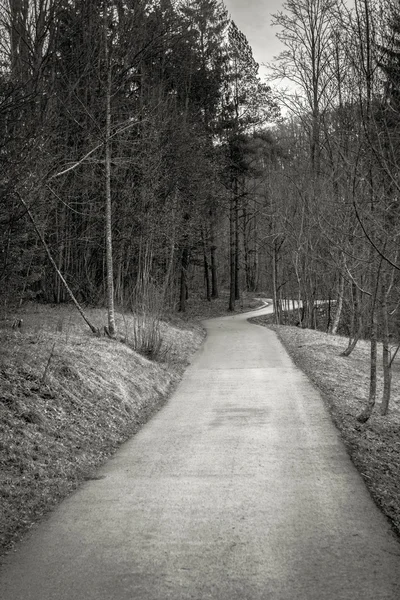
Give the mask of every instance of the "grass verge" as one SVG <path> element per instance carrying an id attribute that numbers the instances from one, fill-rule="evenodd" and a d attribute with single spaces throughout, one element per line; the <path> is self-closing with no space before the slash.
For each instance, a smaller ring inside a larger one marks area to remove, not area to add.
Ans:
<path id="1" fill-rule="evenodd" d="M 400 368 L 398 362 L 393 367 L 392 397 L 389 415 L 381 416 L 376 409 L 368 423 L 361 424 L 355 419 L 366 404 L 369 388 L 369 342 L 360 341 L 350 357 L 343 357 L 339 355 L 347 347 L 347 338 L 329 335 L 322 332 L 290 326 L 278 326 L 270 324 L 266 318 L 258 317 L 251 321 L 270 327 L 275 331 L 297 366 L 302 369 L 314 384 L 318 387 L 327 403 L 334 421 L 339 430 L 353 462 L 362 476 L 374 500 L 391 522 L 395 531 L 400 535 Z M 379 368 L 378 379 L 378 399 L 382 392 L 382 372 Z"/>
<path id="2" fill-rule="evenodd" d="M 93 477 L 96 469 L 118 446 L 136 432 L 165 401 L 180 378 L 191 356 L 201 343 L 205 333 L 199 325 L 178 321 L 174 324 L 162 322 L 160 328 L 162 360 L 151 361 L 120 341 L 93 337 L 71 307 L 52 307 L 31 304 L 17 314 L 23 325 L 12 330 L 15 315 L 4 317 L 0 324 L 0 343 L 2 348 L 0 365 L 0 555 L 5 553 L 30 527 L 82 482 Z M 123 338 L 136 327 L 135 316 L 118 315 L 117 326 Z M 105 310 L 93 309 L 87 312 L 92 322 L 102 330 L 106 321 Z"/>

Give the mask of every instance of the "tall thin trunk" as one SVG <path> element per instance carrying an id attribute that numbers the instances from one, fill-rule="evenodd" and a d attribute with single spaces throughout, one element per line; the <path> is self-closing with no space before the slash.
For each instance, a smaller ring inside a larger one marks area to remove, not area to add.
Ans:
<path id="1" fill-rule="evenodd" d="M 111 92 L 112 82 L 111 63 L 109 55 L 107 35 L 106 10 L 105 13 L 104 31 L 105 41 L 105 54 L 107 69 L 106 100 L 106 108 L 105 149 L 105 184 L 106 188 L 105 209 L 106 266 L 106 280 L 107 288 L 106 292 L 107 300 L 108 324 L 108 332 L 110 336 L 115 336 L 116 331 L 115 322 L 114 297 L 113 257 L 112 240 L 112 211 L 111 188 L 111 143 L 110 139 L 111 133 Z"/>
<path id="2" fill-rule="evenodd" d="M 330 332 L 332 335 L 336 335 L 340 321 L 343 305 L 345 279 L 342 271 L 340 271 L 339 278 L 337 295 L 334 316 L 332 324 L 330 328 Z"/>
<path id="3" fill-rule="evenodd" d="M 362 311 L 360 305 L 359 291 L 353 282 L 352 289 L 353 309 L 349 336 L 348 345 L 346 349 L 341 353 L 341 356 L 349 356 L 352 352 L 361 337 L 363 326 Z"/>
<path id="4" fill-rule="evenodd" d="M 182 251 L 181 264 L 180 292 L 179 312 L 186 312 L 188 291 L 187 282 L 187 274 L 189 263 L 189 249 L 185 246 Z"/>
<path id="5" fill-rule="evenodd" d="M 301 278 L 299 270 L 299 252 L 297 251 L 294 255 L 293 265 L 296 277 L 297 283 L 297 306 L 298 326 L 303 327 L 302 318 L 303 310 L 302 303 L 301 286 L 302 288 L 301 282 Z M 293 296 L 294 298 L 294 293 Z"/>
<path id="6" fill-rule="evenodd" d="M 277 290 L 277 280 L 278 274 L 277 257 L 276 242 L 275 239 L 273 245 L 272 268 L 272 273 L 273 295 L 273 300 L 275 320 L 276 325 L 281 323 L 281 308 L 279 304 Z"/>
<path id="7" fill-rule="evenodd" d="M 383 330 L 382 333 L 382 355 L 383 377 L 383 392 L 380 410 L 381 415 L 386 415 L 388 411 L 391 393 L 392 370 L 392 366 L 390 348 L 389 323 L 387 302 L 388 296 L 388 289 L 387 282 L 384 274 L 381 292 L 382 292 L 381 309 Z"/>
<path id="8" fill-rule="evenodd" d="M 211 291 L 210 276 L 209 271 L 208 258 L 206 252 L 204 252 L 204 277 L 206 289 L 206 297 L 207 301 L 211 302 Z"/>
<path id="9" fill-rule="evenodd" d="M 207 301 L 211 301 L 211 291 L 210 274 L 210 270 L 208 260 L 207 238 L 206 234 L 203 229 L 202 234 L 203 250 L 203 258 L 204 274 L 204 278 L 206 290 L 206 297 Z"/>
<path id="10" fill-rule="evenodd" d="M 10 25 L 11 59 L 11 65 L 12 73 L 15 78 L 25 82 L 29 81 L 27 74 L 29 66 L 29 47 L 27 27 L 29 10 L 29 0 L 12 0 L 10 3 Z"/>
<path id="11" fill-rule="evenodd" d="M 367 404 L 361 414 L 357 418 L 358 421 L 364 423 L 370 418 L 374 408 L 376 400 L 377 378 L 377 323 L 376 304 L 374 301 L 371 313 L 371 321 L 370 344 L 370 381 L 369 396 Z"/>
<path id="12" fill-rule="evenodd" d="M 234 204 L 235 200 L 232 189 L 230 203 L 229 227 L 230 249 L 230 285 L 229 306 L 228 308 L 231 312 L 235 310 L 235 272 L 236 274 L 235 265 L 235 215 Z"/>
<path id="13" fill-rule="evenodd" d="M 331 304 L 332 306 L 331 290 L 329 291 L 328 304 L 327 325 L 326 328 L 327 333 L 331 331 L 332 322 L 331 321 Z"/>
<path id="14" fill-rule="evenodd" d="M 240 264 L 239 260 L 240 256 L 239 251 L 240 244 L 239 239 L 239 208 L 238 193 L 238 189 L 236 189 L 235 208 L 235 300 L 240 300 L 240 287 L 239 282 L 240 268 Z"/>
<path id="15" fill-rule="evenodd" d="M 211 273 L 211 298 L 216 299 L 219 295 L 218 287 L 217 266 L 217 248 L 215 240 L 215 226 L 214 224 L 215 212 L 212 208 L 210 211 L 210 241 Z"/>
<path id="16" fill-rule="evenodd" d="M 259 260 L 258 243 L 258 239 L 257 220 L 255 216 L 253 216 L 254 225 L 253 226 L 253 232 L 254 236 L 253 241 L 253 252 L 252 275 L 252 284 L 253 286 L 252 290 L 255 291 L 258 289 L 259 275 Z"/>
<path id="17" fill-rule="evenodd" d="M 371 298 L 371 320 L 370 343 L 370 381 L 369 396 L 367 404 L 361 414 L 357 418 L 358 421 L 363 423 L 367 421 L 372 414 L 376 402 L 377 380 L 377 352 L 378 330 L 378 326 L 377 309 L 380 284 L 380 273 L 382 265 L 382 258 L 381 260 L 376 275 L 375 286 L 373 294 Z M 372 260 L 371 262 L 371 281 L 372 279 Z M 371 248 L 371 260 L 372 258 L 372 246 Z"/>
<path id="18" fill-rule="evenodd" d="M 211 259 L 211 296 L 214 300 L 219 297 L 218 285 L 217 272 L 216 245 L 211 245 L 210 251 Z"/>
<path id="19" fill-rule="evenodd" d="M 165 305 L 166 301 L 168 287 L 171 280 L 173 270 L 174 262 L 175 247 L 176 237 L 176 211 L 178 199 L 178 192 L 176 189 L 174 196 L 173 204 L 172 209 L 172 228 L 171 241 L 169 251 L 169 255 L 165 278 L 164 281 L 162 291 L 162 304 Z"/>
<path id="20" fill-rule="evenodd" d="M 61 214 L 59 218 L 58 205 L 55 212 L 56 226 L 56 233 L 58 241 L 57 245 L 58 247 L 58 268 L 61 273 L 63 270 L 64 251 L 65 247 L 66 231 L 65 225 L 66 219 L 66 211 L 65 206 L 63 203 L 61 206 Z M 64 288 L 62 286 L 60 278 L 56 275 L 55 288 L 55 300 L 58 305 L 63 299 L 62 293 Z"/>
<path id="21" fill-rule="evenodd" d="M 250 268 L 249 251 L 249 247 L 247 229 L 247 210 L 245 206 L 243 206 L 243 258 L 245 278 L 246 288 L 247 291 L 251 291 L 252 287 L 251 280 Z"/>

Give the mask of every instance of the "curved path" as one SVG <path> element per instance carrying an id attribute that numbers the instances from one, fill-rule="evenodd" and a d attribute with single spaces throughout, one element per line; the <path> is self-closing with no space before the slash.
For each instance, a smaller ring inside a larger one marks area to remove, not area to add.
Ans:
<path id="1" fill-rule="evenodd" d="M 65 502 L 8 558 L 0 580 L 0 598 L 6 600 L 400 600 L 400 547 L 386 521 L 371 500 L 362 481 L 350 461 L 317 391 L 292 362 L 272 331 L 246 323 L 246 314 L 206 321 L 208 337 L 169 403 L 99 471 L 99 479 L 88 482 Z"/>

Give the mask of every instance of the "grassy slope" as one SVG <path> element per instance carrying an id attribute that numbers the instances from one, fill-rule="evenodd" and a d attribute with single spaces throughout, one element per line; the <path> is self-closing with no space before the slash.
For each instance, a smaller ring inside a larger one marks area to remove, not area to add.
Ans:
<path id="1" fill-rule="evenodd" d="M 70 307 L 53 308 L 32 305 L 20 314 L 24 322 L 20 331 L 11 328 L 9 319 L 3 320 L 0 330 L 1 355 L 0 370 L 0 552 L 5 550 L 39 518 L 84 480 L 93 476 L 96 468 L 117 446 L 131 435 L 161 406 L 187 366 L 190 356 L 199 346 L 203 338 L 202 327 L 185 324 L 181 327 L 162 324 L 164 344 L 167 352 L 165 363 L 151 362 L 121 342 L 92 336 Z M 88 315 L 97 324 L 105 323 L 105 313 L 99 310 L 91 310 Z M 119 322 L 120 330 L 129 332 L 133 316 Z"/>
<path id="2" fill-rule="evenodd" d="M 354 463 L 360 472 L 373 498 L 390 520 L 395 530 L 400 534 L 400 369 L 398 361 L 394 366 L 392 397 L 389 414 L 384 416 L 379 415 L 379 402 L 370 420 L 364 425 L 355 420 L 366 404 L 369 388 L 369 342 L 361 341 L 349 357 L 343 357 L 339 355 L 347 347 L 347 339 L 339 336 L 332 336 L 319 331 L 310 330 L 289 326 L 276 326 L 269 323 L 271 319 L 255 318 L 255 322 L 268 326 L 275 331 L 294 361 L 308 376 L 320 390 L 329 407 L 333 419 L 341 434 L 343 440 Z M 379 367 L 378 386 L 378 400 L 382 391 L 382 373 Z"/>
<path id="3" fill-rule="evenodd" d="M 169 323 L 162 324 L 164 358 L 162 362 L 149 361 L 121 342 L 93 336 L 75 310 L 68 306 L 51 307 L 30 304 L 16 314 L 4 315 L 0 322 L 0 342 L 2 350 L 0 356 L 0 556 L 38 520 L 84 480 L 95 476 L 95 470 L 119 445 L 137 431 L 166 400 L 169 394 L 181 377 L 190 357 L 201 343 L 204 335 L 199 319 L 225 314 L 228 303 L 227 295 L 223 293 L 221 298 L 210 303 L 191 298 L 184 319 L 171 314 Z M 133 317 L 119 315 L 117 321 L 118 329 L 122 336 L 131 337 Z M 87 311 L 90 320 L 101 329 L 106 321 L 105 310 L 92 309 Z M 251 298 L 244 298 L 237 309 L 248 310 L 259 304 Z M 24 320 L 21 328 L 13 329 L 12 324 L 16 317 Z"/>

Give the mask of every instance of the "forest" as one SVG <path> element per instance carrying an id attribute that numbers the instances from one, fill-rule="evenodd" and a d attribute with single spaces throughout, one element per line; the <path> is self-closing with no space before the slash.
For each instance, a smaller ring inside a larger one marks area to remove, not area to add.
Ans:
<path id="1" fill-rule="evenodd" d="M 273 299 L 276 324 L 287 322 L 290 310 L 297 325 L 349 336 L 348 354 L 362 337 L 371 340 L 370 397 L 360 420 L 367 420 L 375 406 L 378 350 L 381 346 L 384 375 L 382 412 L 388 411 L 393 361 L 397 355 L 400 266 L 398 239 L 399 202 L 400 10 L 396 0 L 355 0 L 352 6 L 340 0 L 288 0 L 273 19 L 284 50 L 269 66 L 269 82 L 263 82 L 249 43 L 220 0 L 0 0 L 0 290 L 2 306 L 20 305 L 29 300 L 55 304 L 73 301 L 85 318 L 84 306 L 107 306 L 108 314 L 107 334 L 112 338 L 116 332 L 114 305 L 126 311 L 148 311 L 160 314 L 171 308 L 184 313 L 192 295 L 200 293 L 211 303 L 223 289 L 229 289 L 229 310 L 233 312 L 243 293 L 261 291 Z"/>

